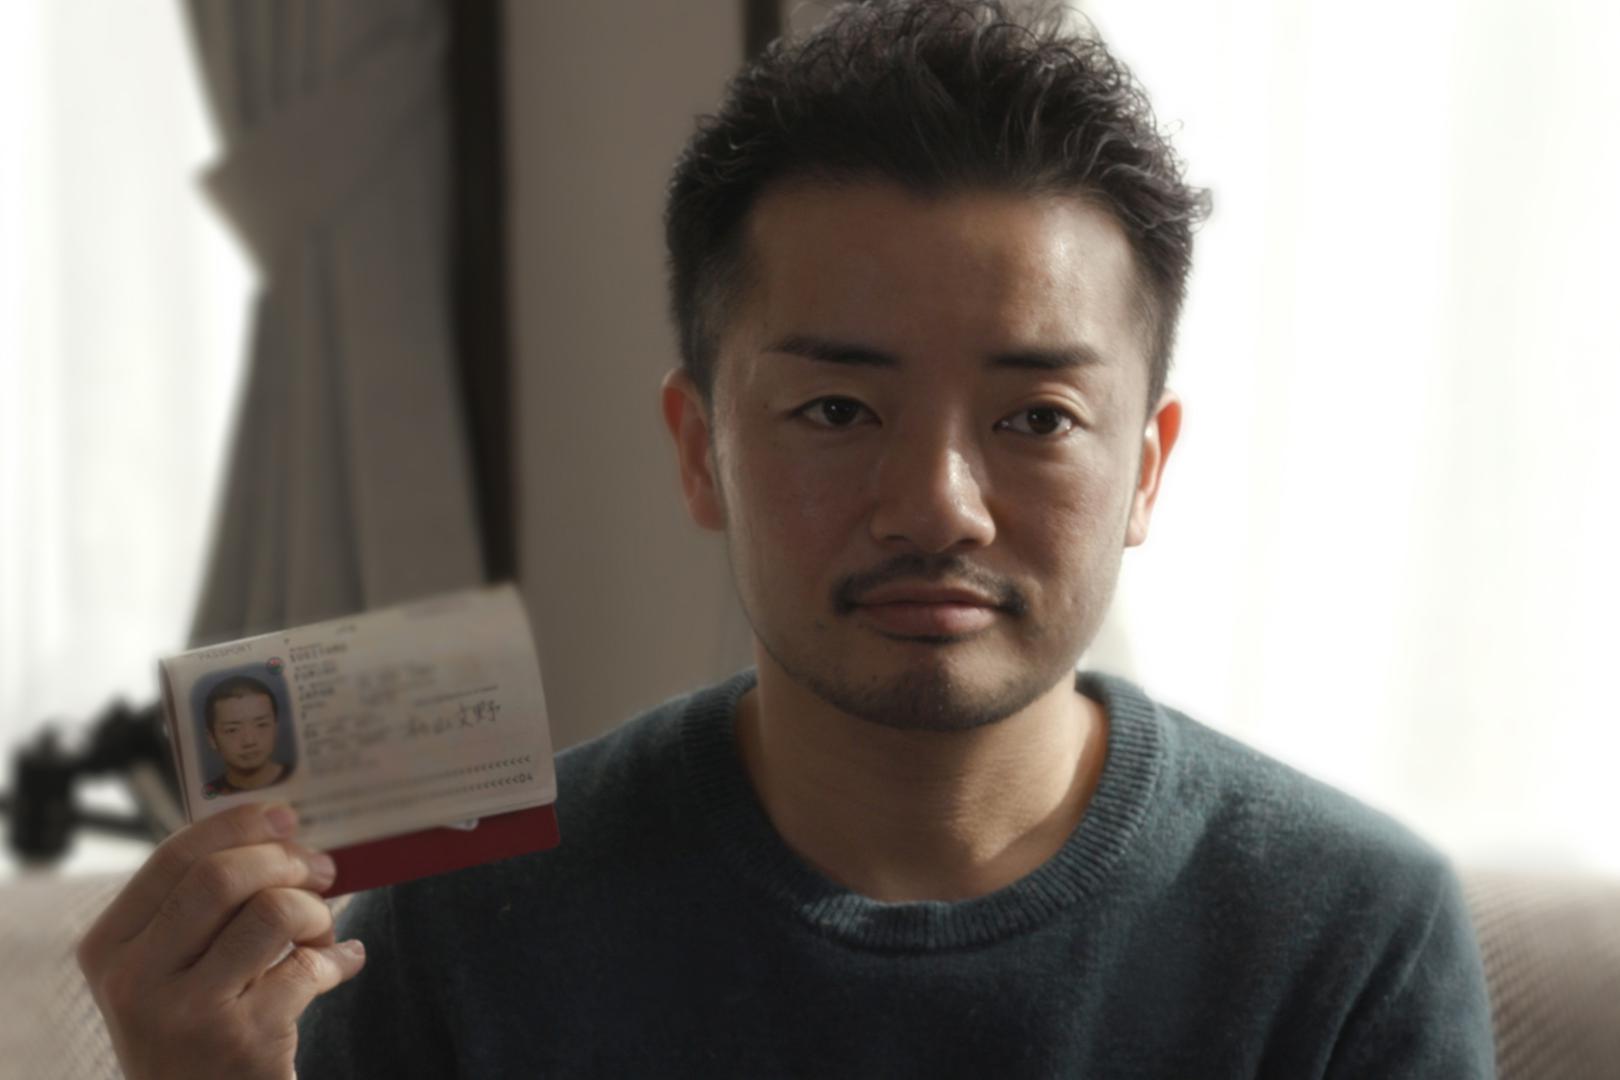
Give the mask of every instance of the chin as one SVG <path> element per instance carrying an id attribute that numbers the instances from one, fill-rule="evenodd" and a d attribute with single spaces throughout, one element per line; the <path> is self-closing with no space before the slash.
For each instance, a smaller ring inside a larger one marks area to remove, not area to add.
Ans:
<path id="1" fill-rule="evenodd" d="M 853 717 L 891 729 L 942 732 L 966 732 L 993 725 L 1023 710 L 1051 689 L 1062 673 L 1052 674 L 1011 661 L 998 674 L 958 653 L 946 644 L 899 642 L 898 646 L 915 648 L 920 654 L 895 663 L 874 662 L 876 650 L 868 650 L 859 670 L 833 665 L 777 662 L 792 678 L 828 704 Z"/>

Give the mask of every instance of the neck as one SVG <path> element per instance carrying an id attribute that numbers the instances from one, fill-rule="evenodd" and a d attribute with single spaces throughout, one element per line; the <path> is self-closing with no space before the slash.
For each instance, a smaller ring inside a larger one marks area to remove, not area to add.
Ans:
<path id="1" fill-rule="evenodd" d="M 227 782 L 232 786 L 241 789 L 250 789 L 267 785 L 280 777 L 282 767 L 278 762 L 271 760 L 249 772 L 242 772 L 228 765 L 226 771 Z"/>
<path id="2" fill-rule="evenodd" d="M 766 814 L 789 847 L 822 874 L 859 893 L 878 900 L 961 900 L 989 894 L 1031 873 L 1060 849 L 1082 817 L 1101 772 L 1107 741 L 1106 710 L 1075 690 L 1072 673 L 1019 713 L 966 733 L 897 730 L 843 713 L 806 691 L 762 654 L 758 685 L 740 700 L 736 721 L 739 752 Z"/>

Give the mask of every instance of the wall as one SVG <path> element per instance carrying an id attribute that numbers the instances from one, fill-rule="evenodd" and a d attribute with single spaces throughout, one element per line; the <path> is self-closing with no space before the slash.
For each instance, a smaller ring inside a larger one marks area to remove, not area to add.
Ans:
<path id="1" fill-rule="evenodd" d="M 538 641 L 555 744 L 560 748 L 601 732 L 649 705 L 750 663 L 749 634 L 735 602 L 722 542 L 689 522 L 680 501 L 676 463 L 656 405 L 659 380 L 677 359 L 666 315 L 661 227 L 662 195 L 670 167 L 697 114 L 711 110 L 741 55 L 740 5 L 733 0 L 650 4 L 618 0 L 560 3 L 513 0 L 506 7 L 516 429 L 519 450 L 520 572 Z"/>

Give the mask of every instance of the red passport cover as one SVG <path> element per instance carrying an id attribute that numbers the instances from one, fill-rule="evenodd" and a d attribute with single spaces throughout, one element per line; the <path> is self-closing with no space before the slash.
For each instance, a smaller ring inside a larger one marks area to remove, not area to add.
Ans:
<path id="1" fill-rule="evenodd" d="M 553 804 L 481 818 L 473 828 L 437 827 L 385 839 L 330 850 L 337 867 L 336 879 L 324 895 L 332 897 L 455 870 L 501 859 L 556 847 L 561 840 Z"/>

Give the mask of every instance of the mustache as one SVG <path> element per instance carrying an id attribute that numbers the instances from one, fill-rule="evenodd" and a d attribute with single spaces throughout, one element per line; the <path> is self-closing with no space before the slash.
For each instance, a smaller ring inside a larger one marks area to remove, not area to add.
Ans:
<path id="1" fill-rule="evenodd" d="M 837 581 L 832 592 L 833 609 L 839 614 L 848 614 L 858 607 L 864 594 L 892 582 L 923 583 L 934 585 L 965 586 L 994 598 L 997 609 L 1015 616 L 1026 614 L 1028 599 L 1013 583 L 994 576 L 955 555 L 932 556 L 919 554 L 906 554 L 889 559 L 874 569 L 850 575 Z"/>

